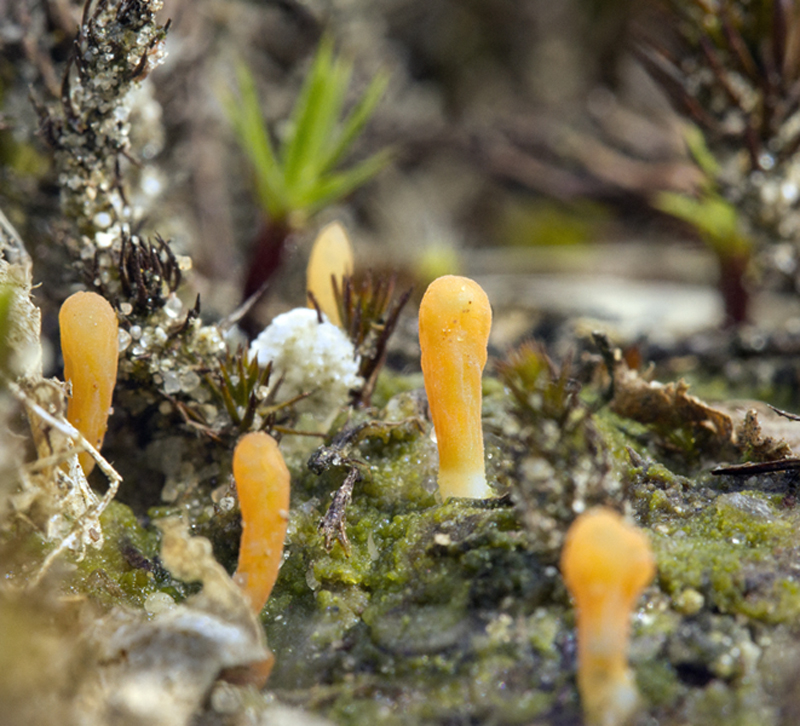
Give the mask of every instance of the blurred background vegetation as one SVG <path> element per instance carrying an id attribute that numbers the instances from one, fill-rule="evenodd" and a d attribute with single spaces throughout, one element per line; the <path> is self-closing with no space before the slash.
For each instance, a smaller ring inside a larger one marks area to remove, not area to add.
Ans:
<path id="1" fill-rule="evenodd" d="M 495 343 L 505 344 L 533 330 L 541 312 L 589 315 L 630 336 L 659 334 L 665 339 L 705 328 L 749 322 L 798 327 L 798 4 L 789 0 L 166 0 L 162 17 L 171 19 L 166 63 L 146 80 L 132 112 L 133 145 L 142 158 L 122 162 L 134 176 L 140 161 L 139 196 L 129 200 L 143 229 L 157 229 L 178 254 L 192 255 L 194 270 L 187 299 L 200 291 L 206 314 L 225 315 L 267 279 L 254 274 L 261 246 L 280 249 L 268 292 L 253 314 L 255 331 L 276 312 L 303 302 L 301 277 L 314 231 L 332 218 L 342 218 L 355 238 L 357 269 L 396 269 L 418 284 L 444 272 L 464 272 L 479 277 L 496 305 L 509 313 Z M 55 100 L 83 3 L 70 0 L 0 2 L 0 203 L 33 247 L 38 279 L 69 281 L 69 275 L 50 274 L 64 267 L 66 234 L 35 106 Z M 291 196 L 292 178 L 276 192 L 251 164 L 253 132 L 285 151 L 297 138 L 315 55 L 323 38 L 332 81 L 322 122 L 349 138 L 325 150 L 316 141 L 283 163 L 295 164 L 306 151 L 331 176 Z M 260 133 L 235 113 L 247 108 L 244 94 L 264 115 Z"/>

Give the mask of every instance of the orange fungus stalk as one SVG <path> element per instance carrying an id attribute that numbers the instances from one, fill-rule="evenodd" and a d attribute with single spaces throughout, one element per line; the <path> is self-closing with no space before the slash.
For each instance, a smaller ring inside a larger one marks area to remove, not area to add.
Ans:
<path id="1" fill-rule="evenodd" d="M 494 495 L 485 478 L 483 438 L 481 419 L 482 399 L 481 377 L 487 358 L 487 346 L 492 316 L 488 297 L 478 284 L 468 278 L 448 275 L 437 279 L 430 284 L 422 300 L 419 313 L 419 328 L 422 368 L 427 396 L 436 435 L 439 454 L 438 486 L 443 500 L 452 497 L 488 498 Z"/>
<path id="2" fill-rule="evenodd" d="M 59 314 L 61 346 L 64 363 L 64 378 L 71 386 L 71 394 L 68 402 L 67 419 L 97 450 L 101 448 L 107 426 L 117 374 L 118 358 L 118 323 L 116 314 L 110 304 L 101 296 L 92 292 L 78 292 L 69 297 L 62 305 Z M 91 455 L 86 451 L 79 453 L 79 461 L 84 472 L 87 476 L 93 469 L 95 462 Z"/>
<path id="3" fill-rule="evenodd" d="M 654 577 L 655 563 L 648 540 L 642 531 L 626 523 L 620 515 L 610 509 L 597 507 L 578 517 L 569 529 L 561 558 L 561 570 L 566 584 L 575 601 L 577 613 L 578 659 L 578 684 L 587 725 L 593 726 L 618 726 L 627 722 L 637 708 L 638 695 L 633 676 L 628 666 L 628 650 L 631 614 L 642 592 Z"/>
<path id="4" fill-rule="evenodd" d="M 241 587 L 253 610 L 257 613 L 262 610 L 274 586 L 281 561 L 287 527 L 290 497 L 290 475 L 276 441 L 266 433 L 256 432 L 243 436 L 236 445 L 233 458 L 233 472 L 239 500 L 242 520 L 242 531 L 237 569 L 233 577 L 235 582 Z"/>

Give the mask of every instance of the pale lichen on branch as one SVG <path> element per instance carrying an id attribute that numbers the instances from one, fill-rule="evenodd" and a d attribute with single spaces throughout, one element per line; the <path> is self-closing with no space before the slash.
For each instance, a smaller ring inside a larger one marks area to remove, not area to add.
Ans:
<path id="1" fill-rule="evenodd" d="M 101 249 L 117 242 L 132 214 L 123 186 L 122 158 L 132 159 L 128 121 L 132 106 L 132 94 L 146 77 L 165 58 L 164 43 L 168 25 L 162 26 L 156 22 L 156 15 L 163 5 L 162 0 L 87 0 L 73 52 L 64 74 L 59 105 L 40 111 L 43 135 L 54 148 L 63 210 L 84 236 L 84 244 L 96 243 Z"/>

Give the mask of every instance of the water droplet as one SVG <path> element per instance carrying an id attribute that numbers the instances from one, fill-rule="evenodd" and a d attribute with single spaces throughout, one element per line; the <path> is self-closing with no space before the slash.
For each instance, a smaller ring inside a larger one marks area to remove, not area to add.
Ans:
<path id="1" fill-rule="evenodd" d="M 167 316 L 174 320 L 179 317 L 183 311 L 183 305 L 180 299 L 172 293 L 164 306 L 164 310 Z"/>
<path id="2" fill-rule="evenodd" d="M 97 228 L 101 229 L 105 229 L 111 224 L 112 220 L 111 215 L 107 212 L 100 212 L 94 216 L 93 222 Z"/>
<path id="3" fill-rule="evenodd" d="M 793 204 L 797 200 L 800 195 L 800 190 L 796 183 L 787 181 L 781 185 L 781 194 L 785 202 L 789 204 Z"/>
<path id="4" fill-rule="evenodd" d="M 100 232 L 95 235 L 95 241 L 98 248 L 105 249 L 109 248 L 112 244 L 114 242 L 115 236 L 113 233 L 105 232 Z"/>
<path id="5" fill-rule="evenodd" d="M 201 381 L 200 377 L 193 371 L 187 371 L 179 375 L 181 390 L 186 393 L 189 393 L 195 390 L 200 385 Z"/>
<path id="6" fill-rule="evenodd" d="M 129 346 L 133 337 L 124 329 L 120 329 L 118 333 L 118 348 L 120 353 L 124 352 Z"/>
<path id="7" fill-rule="evenodd" d="M 758 159 L 760 167 L 764 170 L 768 171 L 774 168 L 775 164 L 775 158 L 770 154 L 766 153 L 762 153 Z"/>
<path id="8" fill-rule="evenodd" d="M 182 389 L 178 375 L 172 371 L 162 371 L 162 374 L 164 381 L 163 389 L 166 394 L 171 395 L 177 394 Z"/>

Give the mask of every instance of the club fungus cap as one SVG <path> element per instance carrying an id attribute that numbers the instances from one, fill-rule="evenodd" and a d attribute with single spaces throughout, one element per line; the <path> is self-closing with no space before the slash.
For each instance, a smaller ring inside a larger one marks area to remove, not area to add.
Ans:
<path id="1" fill-rule="evenodd" d="M 322 311 L 333 324 L 341 327 L 342 323 L 333 291 L 332 278 L 336 280 L 341 291 L 343 276 L 352 275 L 354 264 L 352 246 L 342 223 L 334 222 L 321 229 L 313 244 L 307 268 L 307 290 L 312 293 Z"/>
<path id="2" fill-rule="evenodd" d="M 290 499 L 290 474 L 275 439 L 263 432 L 255 432 L 244 435 L 236 445 L 233 458 L 233 470 L 242 518 L 242 530 L 237 568 L 233 578 L 241 587 L 255 612 L 259 613 L 263 608 L 276 581 L 282 556 L 287 527 Z"/>
<path id="3" fill-rule="evenodd" d="M 625 723 L 636 708 L 638 697 L 634 681 L 627 663 L 630 617 L 638 599 L 655 574 L 655 561 L 647 538 L 641 530 L 626 523 L 620 515 L 610 509 L 598 507 L 578 517 L 569 529 L 561 558 L 561 571 L 566 584 L 576 603 L 578 635 L 578 683 L 587 723 L 598 726 L 615 726 Z"/>
<path id="4" fill-rule="evenodd" d="M 61 347 L 64 361 L 64 379 L 71 384 L 71 395 L 68 402 L 67 419 L 97 450 L 101 449 L 111 408 L 114 388 L 116 383 L 119 351 L 118 324 L 116 313 L 106 299 L 93 292 L 78 292 L 69 297 L 62 305 L 59 314 Z M 94 460 L 88 452 L 81 452 L 78 459 L 86 476 L 91 472 L 95 464 Z"/>
<path id="5" fill-rule="evenodd" d="M 419 324 L 421 363 L 429 406 L 436 434 L 439 453 L 439 488 L 442 498 L 455 497 L 487 498 L 493 496 L 485 477 L 481 416 L 482 400 L 481 375 L 487 359 L 487 347 L 492 317 L 489 300 L 482 288 L 474 281 L 464 277 L 448 275 L 437 279 L 429 285 L 420 305 Z"/>

